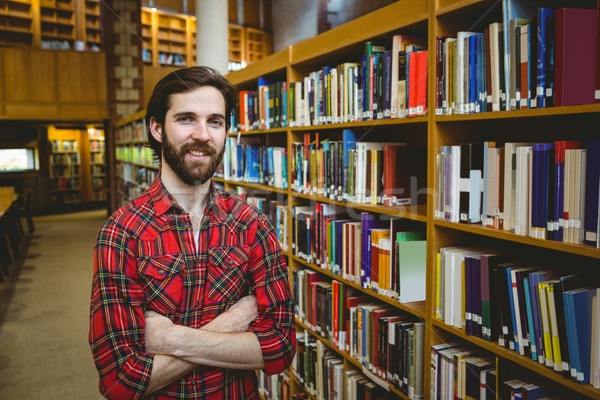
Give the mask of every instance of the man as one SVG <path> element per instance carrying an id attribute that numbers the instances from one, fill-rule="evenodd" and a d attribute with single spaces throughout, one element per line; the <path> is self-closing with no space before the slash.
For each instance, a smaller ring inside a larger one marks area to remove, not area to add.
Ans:
<path id="1" fill-rule="evenodd" d="M 212 183 L 211 178 L 223 156 L 235 91 L 232 85 L 214 70 L 204 67 L 192 67 L 170 73 L 157 84 L 148 105 L 146 119 L 149 143 L 160 162 L 160 174 L 145 193 L 113 214 L 100 229 L 95 249 L 95 262 L 91 304 L 90 343 L 100 378 L 100 391 L 108 398 L 140 398 L 144 396 L 159 399 L 191 398 L 206 399 L 258 399 L 255 369 L 265 369 L 267 374 L 279 373 L 289 366 L 295 352 L 295 334 L 293 322 L 293 305 L 287 278 L 287 267 L 273 228 L 263 216 L 235 196 L 221 192 Z"/>

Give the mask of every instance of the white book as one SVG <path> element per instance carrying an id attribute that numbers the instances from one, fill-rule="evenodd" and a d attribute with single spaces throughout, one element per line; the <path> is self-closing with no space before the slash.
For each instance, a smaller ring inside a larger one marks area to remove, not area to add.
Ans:
<path id="1" fill-rule="evenodd" d="M 490 47 L 491 88 L 492 90 L 492 111 L 500 111 L 501 105 L 501 89 L 500 64 L 503 59 L 503 50 L 500 46 L 499 35 L 503 32 L 502 23 L 496 22 L 489 25 Z"/>
<path id="2" fill-rule="evenodd" d="M 577 238 L 576 243 L 580 244 L 583 243 L 584 235 L 585 210 L 586 186 L 586 176 L 587 154 L 587 149 L 579 149 L 580 158 L 578 164 L 579 180 L 578 178 L 580 189 L 576 195 L 578 211 L 576 215 L 575 229 Z"/>
<path id="3" fill-rule="evenodd" d="M 572 191 L 573 193 L 572 185 L 574 184 L 572 174 L 574 165 L 571 160 L 574 158 L 574 149 L 565 149 L 564 186 L 564 195 L 563 216 L 565 217 L 563 220 L 563 242 L 569 243 L 572 242 L 571 236 L 570 217 L 572 214 Z"/>
<path id="4" fill-rule="evenodd" d="M 450 170 L 451 178 L 451 213 L 450 222 L 454 222 L 456 223 L 460 222 L 460 164 L 461 150 L 459 145 L 451 146 L 451 172 Z"/>
<path id="5" fill-rule="evenodd" d="M 515 201 L 515 233 L 519 235 L 528 235 L 529 233 L 528 225 L 529 217 L 529 205 L 528 201 L 530 184 L 529 183 L 529 164 L 528 159 L 532 149 L 530 146 L 517 147 L 517 166 L 516 171 L 517 181 Z"/>
<path id="6" fill-rule="evenodd" d="M 504 206 L 503 213 L 503 230 L 514 230 L 515 218 L 516 187 L 517 183 L 516 164 L 516 148 L 524 146 L 531 146 L 531 143 L 513 142 L 505 143 L 504 157 L 504 198 L 503 202 Z"/>

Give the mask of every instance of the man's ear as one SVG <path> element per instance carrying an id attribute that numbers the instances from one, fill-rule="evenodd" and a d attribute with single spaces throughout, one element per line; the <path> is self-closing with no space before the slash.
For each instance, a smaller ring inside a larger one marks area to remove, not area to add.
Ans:
<path id="1" fill-rule="evenodd" d="M 151 117 L 150 122 L 150 129 L 151 133 L 155 140 L 159 142 L 160 143 L 162 143 L 162 134 L 163 130 L 162 129 L 162 125 L 156 121 L 155 117 Z"/>

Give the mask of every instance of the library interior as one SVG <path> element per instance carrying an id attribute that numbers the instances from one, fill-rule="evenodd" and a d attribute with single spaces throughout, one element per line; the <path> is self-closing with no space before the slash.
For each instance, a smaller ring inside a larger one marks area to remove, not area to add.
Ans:
<path id="1" fill-rule="evenodd" d="M 170 398 L 292 400 L 398 399 L 427 400 L 600 399 L 600 0 L 0 0 L 0 398 L 43 399 Z M 184 68 L 206 65 L 221 74 L 235 90 L 231 95 L 211 80 L 228 105 L 209 116 L 211 137 L 191 134 L 181 146 L 175 142 L 210 106 L 191 98 L 175 124 L 148 104 L 166 94 L 163 113 L 182 106 L 177 100 L 190 93 L 204 100 L 205 81 L 185 90 Z M 219 338 L 228 351 L 201 343 L 187 353 L 153 346 L 156 338 L 178 330 Z M 181 188 L 202 194 L 201 215 L 193 212 Z M 260 344 L 260 369 L 241 362 Z M 166 136 L 167 124 L 171 135 L 158 155 L 149 141 Z M 170 79 L 183 82 L 173 92 L 153 90 Z M 202 167 L 212 171 L 207 181 L 188 175 Z M 226 319 L 237 328 L 213 328 Z"/>

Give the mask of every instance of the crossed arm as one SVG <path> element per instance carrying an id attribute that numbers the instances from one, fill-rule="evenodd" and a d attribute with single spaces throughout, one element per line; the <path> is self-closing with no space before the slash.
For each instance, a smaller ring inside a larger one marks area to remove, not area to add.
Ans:
<path id="1" fill-rule="evenodd" d="M 145 351 L 155 354 L 153 366 L 148 388 L 146 394 L 153 393 L 201 365 L 223 368 L 242 369 L 264 369 L 264 363 L 260 344 L 255 334 L 247 331 L 249 323 L 257 316 L 257 302 L 254 296 L 250 295 L 241 299 L 228 310 L 200 329 L 195 329 L 174 324 L 167 318 L 157 313 L 151 311 L 145 312 Z"/>

